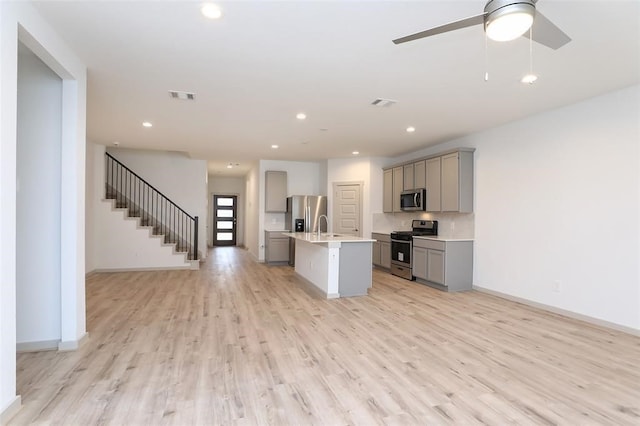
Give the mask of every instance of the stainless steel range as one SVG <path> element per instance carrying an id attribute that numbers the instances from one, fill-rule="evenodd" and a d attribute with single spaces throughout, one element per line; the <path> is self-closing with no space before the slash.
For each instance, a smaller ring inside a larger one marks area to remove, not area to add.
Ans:
<path id="1" fill-rule="evenodd" d="M 412 244 L 413 236 L 426 236 L 424 235 L 434 236 L 438 236 L 438 222 L 429 220 L 412 220 L 412 231 L 398 231 L 390 233 L 391 241 L 391 273 L 397 276 L 410 280 L 414 279 L 412 272 Z"/>

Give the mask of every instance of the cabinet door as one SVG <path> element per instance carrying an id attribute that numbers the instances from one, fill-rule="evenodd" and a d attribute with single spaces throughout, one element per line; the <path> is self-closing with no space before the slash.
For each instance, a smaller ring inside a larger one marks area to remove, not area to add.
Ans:
<path id="1" fill-rule="evenodd" d="M 413 247 L 413 257 L 412 272 L 415 277 L 427 280 L 428 265 L 427 260 L 428 249 L 417 247 Z"/>
<path id="2" fill-rule="evenodd" d="M 426 280 L 443 285 L 445 285 L 445 252 L 431 249 L 427 249 L 427 275 Z"/>
<path id="3" fill-rule="evenodd" d="M 442 194 L 441 192 L 442 212 L 454 212 L 459 211 L 459 161 L 458 152 L 442 156 L 441 185 Z"/>
<path id="4" fill-rule="evenodd" d="M 394 208 L 393 183 L 393 169 L 383 170 L 383 213 L 392 213 Z"/>
<path id="5" fill-rule="evenodd" d="M 286 212 L 287 184 L 287 172 L 283 171 L 265 171 L 265 212 Z"/>
<path id="6" fill-rule="evenodd" d="M 410 190 L 415 189 L 414 182 L 414 164 L 411 164 L 403 166 L 403 189 L 406 190 Z"/>
<path id="7" fill-rule="evenodd" d="M 414 188 L 418 189 L 421 188 L 426 188 L 426 161 L 420 161 L 415 163 L 414 164 Z"/>
<path id="8" fill-rule="evenodd" d="M 285 262 L 289 260 L 289 238 L 275 238 L 269 240 L 268 249 L 269 262 Z"/>
<path id="9" fill-rule="evenodd" d="M 381 242 L 380 253 L 381 261 L 380 265 L 388 269 L 392 268 L 391 267 L 391 243 L 389 242 Z"/>
<path id="10" fill-rule="evenodd" d="M 403 189 L 403 167 L 397 167 L 393 169 L 393 212 L 401 212 L 400 203 L 400 196 Z"/>
<path id="11" fill-rule="evenodd" d="M 436 157 L 426 161 L 426 187 L 427 196 L 426 211 L 437 212 L 441 211 L 441 157 Z"/>
<path id="12" fill-rule="evenodd" d="M 381 266 L 381 243 L 377 241 L 373 243 L 372 244 L 372 263 L 377 266 Z"/>

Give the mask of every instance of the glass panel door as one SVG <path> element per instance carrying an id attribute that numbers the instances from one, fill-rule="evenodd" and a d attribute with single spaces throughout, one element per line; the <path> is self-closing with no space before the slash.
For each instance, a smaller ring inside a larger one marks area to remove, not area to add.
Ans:
<path id="1" fill-rule="evenodd" d="M 237 196 L 218 195 L 214 195 L 213 206 L 214 213 L 213 218 L 213 246 L 227 246 L 236 245 L 237 219 Z"/>

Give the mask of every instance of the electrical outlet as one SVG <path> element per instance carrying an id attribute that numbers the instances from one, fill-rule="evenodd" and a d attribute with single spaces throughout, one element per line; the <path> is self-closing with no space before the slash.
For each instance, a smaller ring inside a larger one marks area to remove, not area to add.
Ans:
<path id="1" fill-rule="evenodd" d="M 554 280 L 552 288 L 553 292 L 558 293 L 562 292 L 561 291 L 562 286 L 562 282 L 559 280 Z"/>

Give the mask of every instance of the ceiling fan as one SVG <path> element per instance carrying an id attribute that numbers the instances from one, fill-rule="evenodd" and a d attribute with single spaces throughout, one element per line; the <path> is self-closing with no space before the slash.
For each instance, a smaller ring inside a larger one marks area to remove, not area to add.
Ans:
<path id="1" fill-rule="evenodd" d="M 476 25 L 483 24 L 487 35 L 491 39 L 497 41 L 509 41 L 526 34 L 532 27 L 532 40 L 556 50 L 569 42 L 571 38 L 543 15 L 535 9 L 538 0 L 490 0 L 486 3 L 483 14 L 476 15 L 393 40 L 395 44 L 403 43 Z"/>

